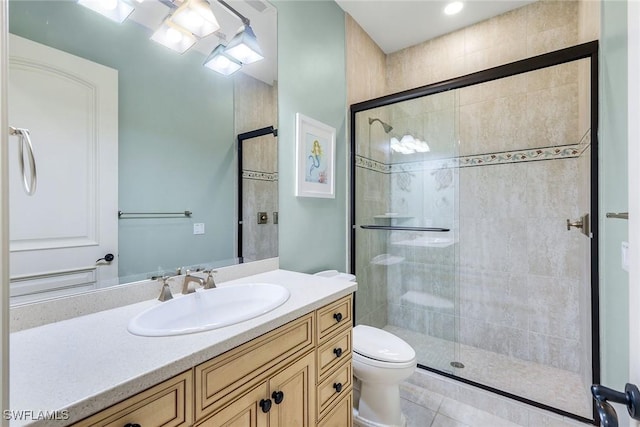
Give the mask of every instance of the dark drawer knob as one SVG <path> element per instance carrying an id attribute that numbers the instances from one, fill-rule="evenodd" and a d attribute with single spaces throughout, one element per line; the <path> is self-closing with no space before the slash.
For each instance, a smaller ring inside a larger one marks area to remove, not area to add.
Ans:
<path id="1" fill-rule="evenodd" d="M 333 351 L 337 358 L 338 356 L 338 358 L 342 355 L 343 351 L 341 348 L 335 348 Z"/>
<path id="2" fill-rule="evenodd" d="M 338 322 L 340 322 L 343 318 L 342 314 L 340 313 L 335 313 L 333 316 L 334 319 Z"/>
<path id="3" fill-rule="evenodd" d="M 259 403 L 260 406 L 263 412 L 266 413 L 270 411 L 272 404 L 272 403 L 271 399 L 262 399 Z"/>
<path id="4" fill-rule="evenodd" d="M 340 393 L 342 391 L 343 385 L 340 383 L 334 383 L 333 386 L 337 393 Z"/>
<path id="5" fill-rule="evenodd" d="M 136 423 L 128 423 L 123 427 L 141 427 L 141 425 Z"/>
<path id="6" fill-rule="evenodd" d="M 275 403 L 278 404 L 279 404 L 283 401 L 284 397 L 284 393 L 281 391 L 274 391 L 272 394 L 272 398 L 273 398 Z"/>

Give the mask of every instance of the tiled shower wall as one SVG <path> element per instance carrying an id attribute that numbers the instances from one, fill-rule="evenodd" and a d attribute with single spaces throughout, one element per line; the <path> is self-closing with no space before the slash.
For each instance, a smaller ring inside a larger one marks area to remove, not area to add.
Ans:
<path id="1" fill-rule="evenodd" d="M 386 267 L 386 274 L 369 266 L 359 279 L 359 321 L 378 312 L 385 304 L 373 296 L 388 293 L 387 310 L 389 323 L 400 322 L 412 329 L 425 327 L 427 333 L 451 340 L 458 330 L 460 341 L 498 352 L 578 372 L 588 367 L 583 344 L 588 333 L 588 313 L 578 308 L 578 302 L 587 302 L 580 236 L 562 229 L 565 218 L 575 219 L 581 213 L 575 208 L 583 195 L 573 181 L 583 170 L 589 152 L 580 157 L 570 152 L 564 160 L 553 160 L 553 150 L 548 161 L 479 165 L 466 164 L 454 175 L 460 191 L 449 198 L 460 218 L 456 245 L 446 248 L 404 248 L 405 263 Z M 541 1 L 467 28 L 387 56 L 383 54 L 348 16 L 347 21 L 349 96 L 352 103 L 447 79 L 597 38 L 599 33 L 598 2 Z M 461 162 L 473 163 L 499 153 L 506 155 L 518 150 L 579 143 L 588 126 L 581 105 L 588 105 L 585 70 L 574 65 L 565 70 L 545 70 L 534 76 L 519 76 L 459 92 L 459 153 Z M 392 188 L 406 171 L 393 173 L 383 143 L 385 136 L 379 125 L 369 126 L 363 115 L 356 132 L 372 145 L 359 147 L 360 164 L 356 171 L 358 182 L 374 189 Z M 455 291 L 437 283 L 452 283 L 459 287 L 459 315 L 456 319 L 453 309 L 419 310 L 415 305 L 398 302 L 403 293 L 419 288 L 446 299 L 455 299 Z M 440 167 L 413 174 L 427 200 L 441 202 L 441 193 L 427 190 L 429 175 Z M 402 211 L 398 200 L 380 198 L 369 214 Z M 372 254 L 390 252 L 379 243 L 367 240 L 368 256 L 359 249 L 358 266 L 369 261 Z M 383 120 L 401 128 L 403 112 L 371 111 Z M 459 278 L 442 260 L 459 257 Z M 383 85 L 379 77 L 382 67 L 387 78 Z M 428 220 L 440 222 L 445 221 L 432 214 Z M 402 285 L 397 288 L 397 277 L 402 277 Z M 541 155 L 535 150 L 524 155 Z M 426 137 L 429 127 L 420 129 Z"/>
<path id="2" fill-rule="evenodd" d="M 277 138 L 269 135 L 243 141 L 243 255 L 245 262 L 259 260 L 278 256 L 278 226 L 274 220 L 274 212 L 278 212 L 278 191 Z M 277 128 L 277 84 L 270 85 L 241 73 L 234 75 L 235 127 L 236 135 L 246 132 L 270 126 Z M 257 224 L 258 212 L 267 212 L 268 220 L 266 224 Z"/>

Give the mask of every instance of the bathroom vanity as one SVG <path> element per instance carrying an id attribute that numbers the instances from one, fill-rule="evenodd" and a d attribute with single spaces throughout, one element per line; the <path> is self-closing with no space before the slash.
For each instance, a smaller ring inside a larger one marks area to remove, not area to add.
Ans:
<path id="1" fill-rule="evenodd" d="M 148 301 L 38 327 L 12 334 L 12 410 L 36 409 L 61 412 L 67 420 L 38 420 L 36 425 L 113 426 L 286 426 L 348 427 L 352 425 L 352 369 L 351 365 L 352 297 L 356 284 L 281 270 L 277 270 L 221 284 L 221 286 L 252 282 L 275 283 L 285 286 L 290 292 L 289 300 L 269 313 L 225 328 L 181 336 L 157 337 L 135 336 L 126 331 L 127 322 L 139 312 L 160 302 Z M 50 345 L 57 338 L 63 341 L 38 356 L 28 350 L 28 340 L 37 347 Z M 45 376 L 45 368 L 37 365 L 29 371 L 27 365 L 36 361 L 50 367 Z M 11 420 L 11 425 L 30 425 L 31 420 Z M 81 351 L 75 351 L 83 337 L 87 339 Z M 76 346 L 65 347 L 76 340 Z"/>

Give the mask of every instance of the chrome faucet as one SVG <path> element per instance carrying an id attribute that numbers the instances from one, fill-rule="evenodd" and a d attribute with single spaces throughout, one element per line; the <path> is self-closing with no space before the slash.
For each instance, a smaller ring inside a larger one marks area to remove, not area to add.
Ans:
<path id="1" fill-rule="evenodd" d="M 205 285 L 205 280 L 199 277 L 193 276 L 191 276 L 189 271 L 187 269 L 187 272 L 183 283 L 182 294 L 189 294 L 195 292 L 194 288 L 190 287 L 190 282 L 194 282 L 204 287 Z"/>

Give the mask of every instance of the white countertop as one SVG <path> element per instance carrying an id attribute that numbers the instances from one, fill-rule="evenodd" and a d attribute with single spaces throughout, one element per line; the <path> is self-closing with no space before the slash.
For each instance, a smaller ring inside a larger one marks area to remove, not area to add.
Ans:
<path id="1" fill-rule="evenodd" d="M 100 312 L 13 333 L 10 337 L 10 411 L 32 411 L 23 414 L 22 420 L 11 417 L 10 426 L 32 425 L 60 427 L 71 424 L 182 372 L 198 364 L 265 333 L 356 290 L 356 283 L 281 270 L 276 270 L 218 284 L 224 287 L 239 283 L 261 282 L 281 284 L 290 290 L 290 298 L 283 305 L 266 314 L 228 327 L 186 335 L 166 337 L 143 337 L 130 334 L 127 330 L 129 320 L 145 309 L 161 302 L 152 300 Z M 68 411 L 68 420 L 34 420 L 41 412 Z"/>

